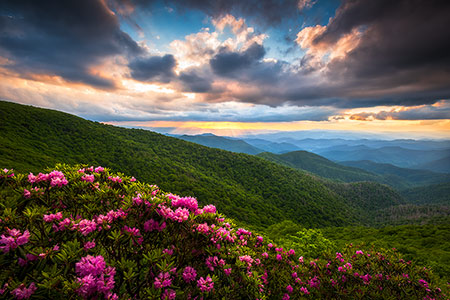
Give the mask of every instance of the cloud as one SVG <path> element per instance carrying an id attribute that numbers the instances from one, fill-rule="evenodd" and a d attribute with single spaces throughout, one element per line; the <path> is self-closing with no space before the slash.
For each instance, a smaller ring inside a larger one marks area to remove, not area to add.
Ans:
<path id="1" fill-rule="evenodd" d="M 205 76 L 199 75 L 199 71 L 192 68 L 181 73 L 178 77 L 183 87 L 184 92 L 185 91 L 197 93 L 202 93 L 211 91 L 212 79 Z"/>
<path id="2" fill-rule="evenodd" d="M 95 66 L 102 63 L 106 58 L 118 55 L 137 55 L 143 51 L 134 40 L 120 29 L 119 23 L 116 17 L 101 0 L 75 0 L 59 1 L 45 0 L 37 2 L 32 0 L 17 1 L 13 0 L 5 0 L 0 3 L 0 22 L 1 26 L 0 41 L 0 55 L 7 58 L 14 63 L 5 66 L 9 69 L 21 74 L 47 74 L 60 76 L 68 81 L 79 82 L 102 88 L 110 88 L 114 86 L 114 82 L 112 78 L 101 76 L 95 71 Z"/>
<path id="3" fill-rule="evenodd" d="M 429 120 L 446 119 L 450 119 L 450 100 L 442 100 L 432 105 L 425 105 L 417 107 L 408 107 L 393 109 L 389 111 L 384 110 L 379 112 L 374 113 L 364 112 L 350 115 L 350 120 L 361 120 L 365 121 L 378 120 Z"/>
<path id="4" fill-rule="evenodd" d="M 176 61 L 173 55 L 167 54 L 163 56 L 153 56 L 141 58 L 136 59 L 130 62 L 129 67 L 131 71 L 131 77 L 135 79 L 140 81 L 157 82 L 167 83 L 171 81 L 176 75 L 174 71 L 176 65 Z"/>
<path id="5" fill-rule="evenodd" d="M 448 95 L 450 84 L 450 75 L 448 67 L 450 63 L 450 54 L 447 50 L 450 46 L 448 35 L 443 32 L 442 28 L 450 27 L 450 2 L 422 0 L 416 1 L 374 1 L 361 0 L 344 2 L 328 25 L 325 31 L 315 39 L 314 44 L 336 44 L 339 40 L 355 31 L 361 32 L 358 46 L 353 49 L 342 59 L 336 59 L 328 65 L 329 73 L 331 77 L 343 76 L 352 83 L 369 86 L 371 90 L 404 87 L 403 93 L 407 95 L 415 90 L 428 91 L 435 93 L 440 90 L 444 95 Z"/>
<path id="6" fill-rule="evenodd" d="M 211 67 L 215 74 L 223 76 L 229 76 L 236 72 L 246 68 L 250 67 L 264 57 L 265 54 L 265 50 L 263 46 L 256 43 L 253 43 L 249 48 L 244 51 L 240 52 L 232 52 L 227 49 L 223 49 L 216 55 L 210 60 Z"/>
<path id="7" fill-rule="evenodd" d="M 309 0 L 299 0 L 298 3 L 298 8 L 300 11 L 311 8 L 316 2 L 317 1 Z"/>

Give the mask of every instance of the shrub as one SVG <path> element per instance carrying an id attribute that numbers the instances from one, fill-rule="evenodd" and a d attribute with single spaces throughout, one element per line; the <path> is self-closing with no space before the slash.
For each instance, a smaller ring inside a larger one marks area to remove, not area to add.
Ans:
<path id="1" fill-rule="evenodd" d="M 15 174 L 10 170 L 0 170 L 0 268 L 0 297 L 22 299 L 59 299 L 63 298 L 106 299 L 249 299 L 349 298 L 368 297 L 376 299 L 395 298 L 414 298 L 437 299 L 446 297 L 433 283 L 433 277 L 428 270 L 418 268 L 411 263 L 403 261 L 396 253 L 363 252 L 349 247 L 335 255 L 306 262 L 300 254 L 266 243 L 263 237 L 242 228 L 235 228 L 232 221 L 217 213 L 213 204 L 200 208 L 195 198 L 164 193 L 157 186 L 145 184 L 120 174 L 111 174 L 108 169 L 97 167 L 57 165 L 55 169 L 36 175 Z"/>

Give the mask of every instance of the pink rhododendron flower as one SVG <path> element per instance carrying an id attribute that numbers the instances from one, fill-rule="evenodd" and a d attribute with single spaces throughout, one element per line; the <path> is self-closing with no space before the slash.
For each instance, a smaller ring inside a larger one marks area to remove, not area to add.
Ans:
<path id="1" fill-rule="evenodd" d="M 251 265 L 253 262 L 254 261 L 252 257 L 248 255 L 243 255 L 245 256 L 240 256 L 239 259 L 240 261 L 245 262 L 249 265 Z"/>
<path id="2" fill-rule="evenodd" d="M 27 199 L 31 197 L 31 192 L 29 190 L 25 189 L 24 188 L 24 193 L 23 193 L 25 198 L 27 198 Z"/>
<path id="3" fill-rule="evenodd" d="M 216 212 L 216 207 L 213 205 L 208 205 L 203 208 L 203 213 L 210 213 L 215 214 Z"/>
<path id="4" fill-rule="evenodd" d="M 95 173 L 99 173 L 104 172 L 104 168 L 100 166 L 99 166 L 95 168 L 94 171 Z"/>
<path id="5" fill-rule="evenodd" d="M 195 280 L 197 273 L 195 269 L 189 266 L 185 268 L 182 275 L 184 281 L 188 283 Z"/>
<path id="6" fill-rule="evenodd" d="M 161 288 L 170 286 L 172 283 L 172 279 L 169 273 L 170 272 L 161 272 L 157 277 L 154 282 L 155 289 L 156 288 Z"/>
<path id="7" fill-rule="evenodd" d="M 89 241 L 85 243 L 84 242 L 84 247 L 83 247 L 85 251 L 86 251 L 95 247 L 96 246 L 95 241 L 94 239 L 93 241 Z"/>
<path id="8" fill-rule="evenodd" d="M 115 177 L 109 176 L 108 179 L 113 182 L 120 183 L 122 183 L 122 179 L 118 176 Z"/>
<path id="9" fill-rule="evenodd" d="M 208 275 L 205 280 L 202 276 L 197 282 L 197 285 L 203 293 L 204 292 L 210 292 L 214 287 L 214 283 L 209 275 Z"/>
<path id="10" fill-rule="evenodd" d="M 75 227 L 82 235 L 86 236 L 97 229 L 97 224 L 95 221 L 91 220 L 83 219 L 77 224 L 73 224 L 75 230 Z"/>
<path id="11" fill-rule="evenodd" d="M 20 230 L 14 229 L 8 229 L 8 233 L 6 233 L 10 236 L 4 235 L 6 234 L 1 235 L 0 244 L 2 244 L 0 248 L 3 252 L 8 253 L 10 250 L 15 249 L 19 246 L 28 243 L 30 236 L 29 230 L 25 230 L 23 234 L 21 234 Z"/>
<path id="12" fill-rule="evenodd" d="M 180 198 L 180 197 L 170 194 L 168 195 L 169 199 L 172 199 L 172 206 L 175 208 L 181 207 L 189 209 L 191 212 L 195 212 L 198 208 L 198 203 L 196 199 L 192 197 L 184 197 Z"/>
<path id="13" fill-rule="evenodd" d="M 37 289 L 34 282 L 32 282 L 27 289 L 24 284 L 19 285 L 18 287 L 11 292 L 16 298 L 17 299 L 27 299 L 31 297 L 31 296 Z"/>
<path id="14" fill-rule="evenodd" d="M 83 175 L 81 178 L 82 181 L 89 182 L 94 182 L 95 176 L 93 175 Z"/>
<path id="15" fill-rule="evenodd" d="M 307 288 L 305 287 L 301 287 L 300 290 L 302 292 L 305 294 L 309 294 L 309 292 Z"/>
<path id="16" fill-rule="evenodd" d="M 166 300 L 174 300 L 176 297 L 176 292 L 172 289 L 166 289 L 162 295 L 161 294 L 161 299 Z"/>
<path id="17" fill-rule="evenodd" d="M 63 212 L 59 212 L 55 214 L 43 215 L 43 218 L 44 222 L 48 222 L 47 223 L 51 222 L 55 220 L 61 220 L 63 216 L 62 213 Z"/>
<path id="18" fill-rule="evenodd" d="M 81 286 L 77 289 L 77 293 L 87 300 L 97 293 L 101 293 L 105 295 L 105 298 L 118 299 L 111 291 L 114 287 L 115 282 L 114 277 L 116 272 L 114 267 L 107 267 L 103 257 L 99 256 L 94 257 L 89 255 L 84 257 L 75 265 L 77 274 L 78 276 L 77 281 Z"/>

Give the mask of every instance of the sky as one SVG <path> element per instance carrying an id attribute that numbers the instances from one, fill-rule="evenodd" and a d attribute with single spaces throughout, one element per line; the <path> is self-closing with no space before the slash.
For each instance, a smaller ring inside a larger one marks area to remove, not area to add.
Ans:
<path id="1" fill-rule="evenodd" d="M 324 0 L 217 0 L 213 1 L 191 0 L 156 1 L 152 0 L 2 0 L 0 4 L 0 99 L 68 112 L 87 119 L 120 126 L 146 128 L 162 132 L 195 134 L 208 132 L 237 136 L 244 134 L 273 131 L 320 130 L 355 131 L 386 134 L 393 137 L 450 138 L 450 17 L 450 1 L 424 0 Z"/>

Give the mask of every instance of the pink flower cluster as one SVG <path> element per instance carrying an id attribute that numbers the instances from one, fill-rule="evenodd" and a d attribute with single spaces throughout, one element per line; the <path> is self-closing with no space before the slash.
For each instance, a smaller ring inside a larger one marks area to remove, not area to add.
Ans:
<path id="1" fill-rule="evenodd" d="M 205 263 L 207 267 L 208 267 L 210 271 L 214 271 L 214 268 L 218 266 L 219 266 L 223 267 L 226 263 L 225 260 L 221 259 L 219 260 L 217 256 L 211 256 L 207 258 Z"/>
<path id="2" fill-rule="evenodd" d="M 68 184 L 68 182 L 63 173 L 59 171 L 55 170 L 47 174 L 40 173 L 36 176 L 31 173 L 28 176 L 28 181 L 31 183 L 36 183 L 44 181 L 49 181 L 51 186 L 54 187 L 56 186 L 61 187 Z"/>
<path id="3" fill-rule="evenodd" d="M 52 222 L 56 220 L 61 220 L 63 216 L 62 213 L 63 212 L 59 212 L 55 214 L 44 215 L 43 218 L 44 222 L 48 222 L 46 223 Z"/>
<path id="4" fill-rule="evenodd" d="M 94 239 L 93 241 L 89 241 L 85 243 L 84 242 L 84 247 L 83 247 L 85 251 L 86 251 L 95 247 L 96 246 L 95 241 Z"/>
<path id="5" fill-rule="evenodd" d="M 39 195 L 39 196 L 44 194 L 44 190 L 40 188 L 36 187 L 32 188 L 30 190 L 24 189 L 24 193 L 23 193 L 25 198 L 30 198 L 32 194 Z"/>
<path id="6" fill-rule="evenodd" d="M 252 257 L 248 255 L 243 255 L 245 256 L 240 256 L 239 259 L 240 261 L 245 262 L 246 262 L 250 267 L 253 262 L 254 261 Z"/>
<path id="7" fill-rule="evenodd" d="M 189 209 L 191 212 L 195 212 L 198 208 L 198 203 L 196 199 L 192 197 L 183 197 L 181 198 L 177 196 L 170 194 L 168 195 L 167 195 L 172 201 L 172 206 L 175 208 L 181 207 Z"/>
<path id="8" fill-rule="evenodd" d="M 195 280 L 197 273 L 195 269 L 189 266 L 187 266 L 184 270 L 182 276 L 185 282 L 188 283 Z"/>
<path id="9" fill-rule="evenodd" d="M 203 293 L 204 292 L 210 292 L 214 287 L 214 283 L 209 275 L 208 275 L 205 280 L 202 276 L 197 282 L 197 285 Z"/>
<path id="10" fill-rule="evenodd" d="M 31 296 L 37 289 L 34 282 L 32 282 L 27 289 L 25 284 L 21 284 L 15 289 L 11 292 L 15 297 L 17 299 L 27 299 L 31 297 Z"/>
<path id="11" fill-rule="evenodd" d="M 161 299 L 166 300 L 172 300 L 176 299 L 176 294 L 175 290 L 171 289 L 166 289 L 161 296 Z"/>
<path id="12" fill-rule="evenodd" d="M 96 230 L 109 229 L 112 222 L 120 218 L 124 219 L 128 214 L 121 209 L 119 209 L 116 211 L 111 210 L 105 215 L 101 215 L 91 220 L 85 219 L 77 220 L 77 221 L 66 218 L 57 224 L 59 225 L 53 224 L 53 229 L 56 231 L 60 231 L 68 229 L 73 230 L 79 231 L 82 235 L 86 236 L 92 232 Z M 60 220 L 62 217 L 62 213 L 60 212 L 55 214 L 45 215 L 43 217 L 45 222 L 52 222 L 56 220 Z"/>
<path id="13" fill-rule="evenodd" d="M 118 299 L 117 295 L 113 294 L 112 291 L 115 283 L 114 278 L 116 272 L 114 267 L 106 267 L 106 265 L 103 256 L 89 256 L 84 257 L 75 265 L 77 274 L 78 276 L 77 281 L 81 286 L 77 289 L 77 293 L 86 299 L 91 299 L 99 294 L 103 294 L 106 299 Z"/>
<path id="14" fill-rule="evenodd" d="M 157 210 L 158 214 L 159 214 L 166 219 L 170 219 L 177 222 L 181 222 L 186 221 L 189 217 L 189 211 L 188 209 L 179 207 L 174 211 L 170 208 L 162 204 L 159 204 L 158 207 L 159 209 Z"/>
<path id="15" fill-rule="evenodd" d="M 161 288 L 170 286 L 172 283 L 172 279 L 170 274 L 168 273 L 170 272 L 161 272 L 156 278 L 154 282 L 154 283 L 155 288 Z"/>
<path id="16" fill-rule="evenodd" d="M 118 176 L 114 177 L 110 176 L 107 178 L 113 182 L 120 183 L 122 183 L 122 179 Z"/>
<path id="17" fill-rule="evenodd" d="M 3 234 L 2 236 L 1 234 L 0 244 L 2 244 L 0 248 L 4 253 L 8 253 L 10 250 L 15 249 L 19 246 L 28 243 L 30 236 L 29 230 L 25 230 L 23 234 L 21 234 L 20 230 L 16 229 L 8 229 L 8 231 L 7 235 Z"/>
<path id="18" fill-rule="evenodd" d="M 95 176 L 93 175 L 83 175 L 81 178 L 82 181 L 89 182 L 94 182 Z"/>
<path id="19" fill-rule="evenodd" d="M 78 173 L 85 173 L 86 171 L 98 173 L 104 172 L 104 167 L 99 166 L 95 168 L 92 165 L 91 167 L 83 168 L 78 170 Z"/>

